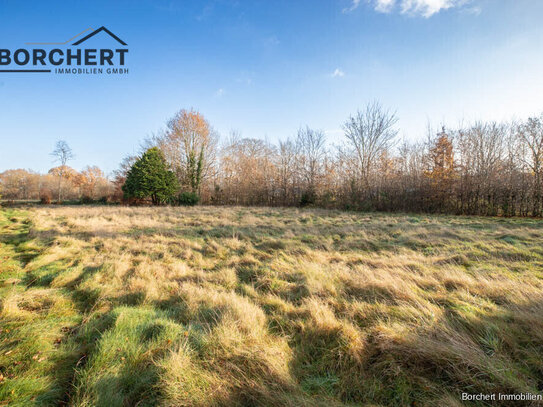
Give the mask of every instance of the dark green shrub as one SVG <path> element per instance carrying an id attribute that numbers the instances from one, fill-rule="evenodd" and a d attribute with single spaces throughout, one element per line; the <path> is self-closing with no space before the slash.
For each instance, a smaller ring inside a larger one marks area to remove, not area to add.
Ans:
<path id="1" fill-rule="evenodd" d="M 90 204 L 94 203 L 94 201 L 90 196 L 86 195 L 85 195 L 81 197 L 80 202 L 82 204 Z"/>
<path id="2" fill-rule="evenodd" d="M 169 169 L 162 153 L 156 146 L 147 150 L 132 166 L 127 175 L 126 180 L 122 188 L 125 199 L 134 201 L 151 199 L 153 205 L 168 204 L 178 191 L 178 182 L 173 172 Z"/>
<path id="3" fill-rule="evenodd" d="M 184 192 L 179 195 L 178 199 L 178 203 L 181 205 L 186 206 L 193 206 L 197 204 L 199 200 L 199 196 L 196 193 L 192 192 Z"/>
<path id="4" fill-rule="evenodd" d="M 307 191 L 303 193 L 300 200 L 300 206 L 304 207 L 305 206 L 313 205 L 314 204 L 316 200 L 316 196 L 314 192 L 312 191 Z"/>

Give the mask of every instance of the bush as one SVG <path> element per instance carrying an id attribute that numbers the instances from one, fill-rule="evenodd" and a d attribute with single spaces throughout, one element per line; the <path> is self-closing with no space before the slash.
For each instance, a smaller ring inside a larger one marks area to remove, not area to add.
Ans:
<path id="1" fill-rule="evenodd" d="M 197 204 L 199 200 L 199 196 L 196 193 L 192 192 L 184 192 L 179 195 L 178 199 L 178 203 L 181 205 L 188 206 L 193 206 Z"/>
<path id="2" fill-rule="evenodd" d="M 40 204 L 44 204 L 46 205 L 51 204 L 52 198 L 51 192 L 49 191 L 44 191 L 40 196 Z"/>
<path id="3" fill-rule="evenodd" d="M 90 196 L 86 195 L 85 195 L 80 199 L 80 203 L 83 204 L 93 204 L 94 202 L 94 201 Z"/>
<path id="4" fill-rule="evenodd" d="M 307 191 L 302 194 L 300 201 L 300 206 L 303 207 L 307 206 L 312 205 L 314 204 L 316 200 L 316 196 L 314 192 L 310 191 Z"/>
<path id="5" fill-rule="evenodd" d="M 132 166 L 127 175 L 126 180 L 122 188 L 125 199 L 129 199 L 142 200 L 150 198 L 153 205 L 158 205 L 170 202 L 175 196 L 179 189 L 177 180 L 174 173 L 169 169 L 163 154 L 156 146 L 147 150 Z"/>

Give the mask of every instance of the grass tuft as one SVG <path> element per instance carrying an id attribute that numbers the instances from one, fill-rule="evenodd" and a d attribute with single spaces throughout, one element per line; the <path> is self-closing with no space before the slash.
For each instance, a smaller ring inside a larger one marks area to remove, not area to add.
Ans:
<path id="1" fill-rule="evenodd" d="M 461 393 L 539 393 L 543 379 L 543 273 L 543 223 L 538 220 L 347 213 L 317 209 L 231 208 L 206 207 L 182 208 L 74 207 L 65 206 L 0 210 L 0 405 L 146 406 L 243 406 L 462 405 Z"/>

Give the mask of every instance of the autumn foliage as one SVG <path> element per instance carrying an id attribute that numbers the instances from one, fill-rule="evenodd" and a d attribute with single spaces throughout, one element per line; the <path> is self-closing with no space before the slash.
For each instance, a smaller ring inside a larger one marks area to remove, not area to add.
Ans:
<path id="1" fill-rule="evenodd" d="M 342 127 L 344 137 L 327 140 L 325 132 L 306 126 L 299 129 L 292 138 L 282 140 L 275 144 L 263 139 L 243 136 L 236 130 L 222 140 L 201 112 L 182 109 L 166 122 L 166 129 L 145 142 L 141 154 L 126 157 L 111 177 L 95 166 L 89 166 L 79 172 L 67 165 L 72 153 L 67 145 L 59 142 L 55 151 L 63 164 L 54 167 L 45 175 L 22 169 L 9 170 L 0 174 L 0 192 L 3 200 L 37 200 L 46 193 L 58 201 L 75 200 L 90 203 L 96 200 L 122 202 L 126 194 L 123 190 L 129 172 L 148 148 L 157 148 L 163 156 L 166 173 L 173 173 L 178 186 L 174 198 L 159 202 L 178 203 L 190 194 L 192 202 L 223 205 L 286 206 L 304 206 L 379 211 L 425 212 L 498 216 L 541 216 L 543 212 L 543 115 L 512 123 L 478 122 L 458 128 L 442 128 L 440 132 L 429 131 L 426 142 L 398 141 L 397 116 L 373 102 L 347 118 Z"/>

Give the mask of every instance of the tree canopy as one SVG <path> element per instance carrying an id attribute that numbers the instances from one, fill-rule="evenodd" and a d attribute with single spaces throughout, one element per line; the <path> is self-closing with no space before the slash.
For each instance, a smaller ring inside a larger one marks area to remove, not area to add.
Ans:
<path id="1" fill-rule="evenodd" d="M 146 199 L 150 198 L 153 204 L 156 205 L 167 203 L 173 200 L 178 191 L 179 187 L 175 174 L 169 169 L 162 153 L 156 146 L 147 150 L 132 166 L 127 175 L 126 181 L 122 189 L 126 198 Z"/>

